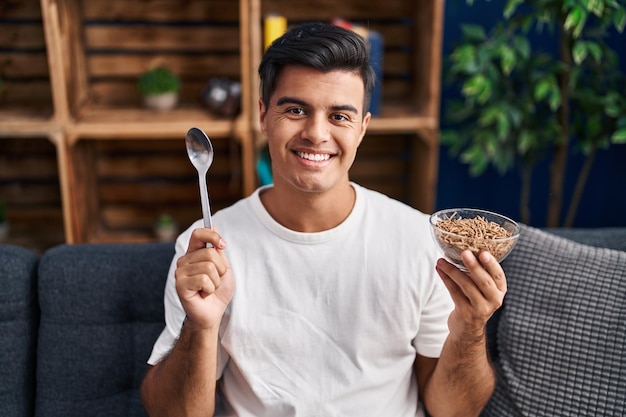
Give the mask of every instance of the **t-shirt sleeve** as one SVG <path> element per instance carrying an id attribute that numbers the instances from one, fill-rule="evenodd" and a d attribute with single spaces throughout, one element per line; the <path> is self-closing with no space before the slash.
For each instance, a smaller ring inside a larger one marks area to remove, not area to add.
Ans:
<path id="1" fill-rule="evenodd" d="M 424 306 L 421 314 L 418 334 L 413 341 L 413 345 L 416 349 L 418 354 L 427 357 L 436 358 L 440 356 L 443 345 L 449 333 L 448 324 L 448 317 L 454 308 L 454 304 L 447 289 L 437 275 L 434 282 L 433 289 Z"/>

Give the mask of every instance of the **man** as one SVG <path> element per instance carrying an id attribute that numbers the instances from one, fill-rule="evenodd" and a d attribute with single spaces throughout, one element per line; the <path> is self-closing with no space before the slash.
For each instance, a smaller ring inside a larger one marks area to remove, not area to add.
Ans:
<path id="1" fill-rule="evenodd" d="M 506 281 L 502 269 L 489 253 L 481 253 L 479 261 L 468 251 L 462 255 L 469 275 L 440 259 L 429 232 L 428 216 L 389 198 L 350 182 L 348 174 L 371 117 L 367 110 L 374 80 L 364 40 L 354 33 L 328 24 L 310 23 L 291 29 L 268 49 L 259 68 L 261 82 L 260 123 L 269 145 L 274 183 L 213 216 L 216 227 L 210 231 L 197 222 L 179 237 L 165 292 L 166 327 L 156 342 L 142 389 L 143 401 L 151 416 L 212 416 L 218 391 L 225 405 L 219 416 L 381 416 L 385 417 L 424 416 L 424 405 L 432 416 L 477 416 L 493 390 L 494 376 L 486 354 L 485 323 L 505 297 Z"/>

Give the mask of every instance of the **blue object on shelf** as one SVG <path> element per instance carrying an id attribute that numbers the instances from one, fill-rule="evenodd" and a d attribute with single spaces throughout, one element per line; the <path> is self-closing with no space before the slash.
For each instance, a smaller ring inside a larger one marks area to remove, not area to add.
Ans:
<path id="1" fill-rule="evenodd" d="M 260 155 L 256 165 L 257 174 L 259 181 L 260 185 L 268 185 L 273 183 L 273 177 L 271 167 L 271 162 L 268 151 L 266 149 L 260 153 Z"/>
<path id="2" fill-rule="evenodd" d="M 382 98 L 383 66 L 383 52 L 384 54 L 383 38 L 381 34 L 375 31 L 370 30 L 368 33 L 368 38 L 370 49 L 370 60 L 376 76 L 376 82 L 372 93 L 369 111 L 374 116 L 380 115 Z"/>

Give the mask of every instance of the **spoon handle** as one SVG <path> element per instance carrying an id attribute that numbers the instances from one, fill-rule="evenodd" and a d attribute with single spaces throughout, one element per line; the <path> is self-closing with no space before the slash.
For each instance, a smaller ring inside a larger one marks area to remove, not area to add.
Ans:
<path id="1" fill-rule="evenodd" d="M 206 180 L 206 172 L 202 174 L 199 173 L 199 180 L 201 199 L 201 203 L 203 215 L 204 225 L 207 228 L 212 229 L 211 209 L 210 208 L 209 198 Z"/>

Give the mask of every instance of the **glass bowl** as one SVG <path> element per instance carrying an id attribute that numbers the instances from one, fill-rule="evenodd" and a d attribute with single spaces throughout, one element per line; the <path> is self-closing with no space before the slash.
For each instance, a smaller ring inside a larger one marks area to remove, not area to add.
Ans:
<path id="1" fill-rule="evenodd" d="M 483 251 L 489 251 L 500 263 L 510 253 L 519 238 L 520 228 L 516 222 L 505 216 L 492 212 L 478 209 L 466 208 L 451 208 L 435 212 L 430 217 L 431 231 L 434 239 L 444 254 L 444 258 L 462 270 L 467 271 L 461 259 L 461 252 L 469 248 L 476 256 Z"/>

